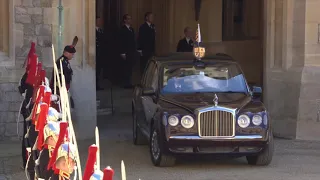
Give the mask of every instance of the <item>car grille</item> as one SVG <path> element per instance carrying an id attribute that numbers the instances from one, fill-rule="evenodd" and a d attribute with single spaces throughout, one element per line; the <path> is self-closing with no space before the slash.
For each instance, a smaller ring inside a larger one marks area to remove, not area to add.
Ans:
<path id="1" fill-rule="evenodd" d="M 217 110 L 215 111 L 201 112 L 198 117 L 199 129 L 199 136 L 202 137 L 230 137 L 234 136 L 234 128 L 235 126 L 234 117 L 233 113 L 224 111 Z"/>

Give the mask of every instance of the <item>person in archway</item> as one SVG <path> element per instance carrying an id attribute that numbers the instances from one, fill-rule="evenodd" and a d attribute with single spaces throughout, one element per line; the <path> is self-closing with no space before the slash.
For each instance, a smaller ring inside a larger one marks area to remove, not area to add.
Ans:
<path id="1" fill-rule="evenodd" d="M 153 25 L 154 17 L 154 16 L 152 12 L 147 12 L 144 17 L 145 19 L 145 23 L 142 24 L 139 29 L 138 43 L 139 47 L 138 49 L 141 53 L 140 63 L 140 67 L 141 75 L 142 75 L 145 69 L 147 63 L 150 57 L 151 58 L 155 53 L 155 43 L 156 31 L 154 23 Z"/>
<path id="2" fill-rule="evenodd" d="M 101 70 L 103 69 L 104 65 L 105 62 L 102 61 L 106 60 L 103 58 L 104 45 L 104 32 L 102 28 L 102 19 L 99 17 L 97 17 L 96 20 L 96 90 L 102 90 L 102 89 L 99 84 L 99 78 L 101 74 Z"/>
<path id="3" fill-rule="evenodd" d="M 194 41 L 192 40 L 193 38 L 193 32 L 191 28 L 190 27 L 186 27 L 184 30 L 185 37 L 178 42 L 177 48 L 177 52 L 192 52 L 193 50 Z"/>
<path id="4" fill-rule="evenodd" d="M 131 26 L 132 17 L 128 14 L 123 15 L 123 25 L 120 30 L 119 35 L 119 44 L 120 56 L 125 60 L 123 69 L 123 73 L 125 78 L 125 84 L 124 88 L 132 88 L 131 78 L 132 74 L 132 70 L 134 65 L 136 61 L 139 57 L 139 54 L 137 50 L 135 33 L 133 28 Z"/>

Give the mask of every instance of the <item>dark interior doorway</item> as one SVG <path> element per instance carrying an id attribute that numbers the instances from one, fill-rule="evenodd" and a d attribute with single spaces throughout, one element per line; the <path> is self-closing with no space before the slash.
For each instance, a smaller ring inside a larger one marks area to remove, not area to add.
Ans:
<path id="1" fill-rule="evenodd" d="M 103 22 L 104 38 L 105 47 L 103 51 L 103 60 L 104 64 L 103 71 L 103 78 L 108 80 L 114 85 L 120 85 L 123 79 L 121 71 L 121 61 L 118 50 L 118 33 L 122 20 L 122 0 L 97 0 L 96 6 L 96 10 L 97 16 L 101 17 Z"/>

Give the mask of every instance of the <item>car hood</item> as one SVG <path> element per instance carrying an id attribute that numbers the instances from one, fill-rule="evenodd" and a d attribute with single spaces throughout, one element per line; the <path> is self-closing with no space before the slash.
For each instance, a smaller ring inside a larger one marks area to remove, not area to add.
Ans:
<path id="1" fill-rule="evenodd" d="M 193 93 L 191 94 L 171 94 L 161 95 L 159 101 L 160 99 L 160 105 L 165 106 L 167 105 L 172 106 L 172 105 L 177 106 L 186 110 L 192 113 L 194 112 L 194 110 L 201 107 L 214 106 L 214 103 L 215 93 Z M 252 97 L 246 94 L 242 93 L 216 93 L 216 94 L 218 98 L 218 106 L 234 109 L 239 110 L 246 106 L 250 106 L 250 102 L 252 101 Z"/>

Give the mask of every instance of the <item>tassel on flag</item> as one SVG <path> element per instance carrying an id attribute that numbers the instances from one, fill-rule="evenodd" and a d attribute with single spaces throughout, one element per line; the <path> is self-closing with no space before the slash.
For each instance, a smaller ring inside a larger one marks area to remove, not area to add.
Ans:
<path id="1" fill-rule="evenodd" d="M 198 44 L 201 43 L 201 36 L 200 27 L 199 23 L 197 28 L 196 35 L 196 41 Z"/>

